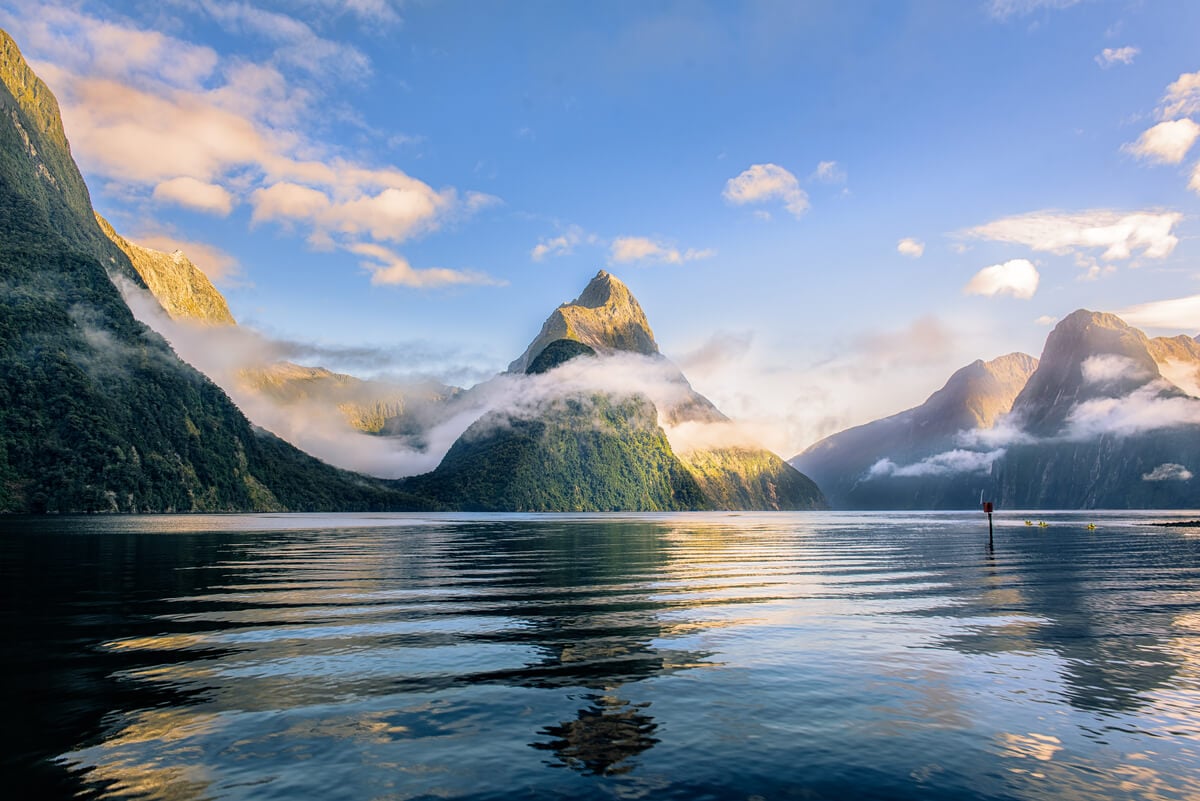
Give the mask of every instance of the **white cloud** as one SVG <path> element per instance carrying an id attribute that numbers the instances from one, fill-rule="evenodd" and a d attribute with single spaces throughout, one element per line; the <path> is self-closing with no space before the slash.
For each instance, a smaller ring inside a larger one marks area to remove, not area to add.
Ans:
<path id="1" fill-rule="evenodd" d="M 542 239 L 531 251 L 531 258 L 535 261 L 540 261 L 549 256 L 562 256 L 572 254 L 575 247 L 583 243 L 594 244 L 597 239 L 595 235 L 586 233 L 579 225 L 571 225 L 559 236 Z"/>
<path id="2" fill-rule="evenodd" d="M 1183 465 L 1176 463 L 1163 463 L 1156 467 L 1151 471 L 1142 475 L 1142 481 L 1166 481 L 1171 480 L 1186 481 L 1192 479 L 1194 474 Z"/>
<path id="3" fill-rule="evenodd" d="M 275 222 L 306 237 L 311 245 L 327 248 L 373 242 L 403 242 L 500 202 L 495 196 L 450 188 L 436 189 L 394 167 L 363 164 L 341 155 L 342 147 L 316 138 L 309 121 L 328 111 L 331 100 L 315 78 L 324 77 L 337 85 L 370 69 L 358 51 L 321 38 L 306 23 L 244 3 L 201 0 L 186 7 L 205 14 L 232 31 L 264 38 L 274 50 L 263 64 L 220 58 L 215 51 L 129 23 L 109 22 L 49 3 L 23 18 L 5 14 L 5 21 L 16 26 L 39 72 L 58 96 L 75 155 L 86 173 L 102 176 L 128 197 L 143 195 L 213 213 L 228 214 L 238 197 L 246 197 L 252 208 L 251 223 Z M 367 1 L 351 13 L 362 18 L 393 16 L 391 4 Z M 309 73 L 297 84 L 283 71 Z"/>
<path id="4" fill-rule="evenodd" d="M 987 7 L 990 15 L 994 18 L 1000 20 L 1005 20 L 1013 16 L 1024 16 L 1039 10 L 1062 9 L 1075 5 L 1081 0 L 989 0 Z"/>
<path id="5" fill-rule="evenodd" d="M 305 22 L 285 14 L 260 8 L 246 2 L 228 2 L 224 0 L 198 0 L 197 6 L 228 31 L 270 41 L 276 46 L 272 58 L 279 64 L 303 70 L 311 74 L 333 76 L 340 80 L 355 80 L 366 76 L 371 70 L 369 59 L 355 47 L 321 37 Z"/>
<path id="6" fill-rule="evenodd" d="M 1132 359 L 1115 354 L 1101 354 L 1089 357 L 1082 362 L 1081 369 L 1083 381 L 1088 384 L 1104 386 L 1127 382 L 1144 383 L 1155 376 Z"/>
<path id="7" fill-rule="evenodd" d="M 1190 296 L 1138 304 L 1117 312 L 1117 315 L 1128 323 L 1137 327 L 1164 330 L 1194 332 L 1200 329 L 1200 295 Z"/>
<path id="8" fill-rule="evenodd" d="M 1038 316 L 1034 323 L 1040 326 L 1049 326 L 1055 324 L 1059 318 L 1049 315 Z"/>
<path id="9" fill-rule="evenodd" d="M 233 195 L 221 186 L 197 180 L 186 175 L 161 182 L 155 186 L 152 196 L 156 200 L 177 204 L 200 211 L 226 216 L 233 210 Z"/>
<path id="10" fill-rule="evenodd" d="M 967 283 L 963 290 L 965 294 L 992 296 L 1000 294 L 1008 294 L 1021 299 L 1029 299 L 1035 294 L 1039 283 L 1039 275 L 1034 265 L 1026 259 L 1016 259 L 990 266 L 982 269 Z"/>
<path id="11" fill-rule="evenodd" d="M 382 246 L 368 243 L 358 243 L 347 246 L 346 250 L 366 258 L 361 265 L 371 273 L 371 284 L 376 285 L 398 285 L 419 288 L 467 284 L 500 285 L 504 283 L 481 273 L 443 268 L 431 268 L 419 269 L 413 268 L 406 258 Z"/>
<path id="12" fill-rule="evenodd" d="M 1107 397 L 1091 399 L 1080 403 L 1073 408 L 1067 418 L 1067 428 L 1062 438 L 1071 441 L 1090 441 L 1102 435 L 1128 436 L 1149 431 L 1187 426 L 1200 425 L 1200 399 L 1162 393 L 1177 390 L 1164 380 L 1152 380 L 1123 397 Z"/>
<path id="13" fill-rule="evenodd" d="M 900 240 L 897 245 L 897 251 L 901 254 L 916 259 L 922 256 L 926 245 L 922 242 L 913 238 L 905 238 Z"/>
<path id="14" fill-rule="evenodd" d="M 651 239 L 643 237 L 619 237 L 613 240 L 610 250 L 610 263 L 625 263 L 637 261 L 655 261 L 673 264 L 681 264 L 685 262 L 713 257 L 716 251 L 710 249 L 689 249 L 682 251 Z"/>
<path id="15" fill-rule="evenodd" d="M 963 235 L 974 238 L 1026 245 L 1036 251 L 1047 251 L 1059 254 L 1073 253 L 1078 249 L 1103 249 L 1102 258 L 1109 261 L 1129 259 L 1139 249 L 1148 258 L 1165 258 L 1173 251 L 1179 240 L 1171 231 L 1184 217 L 1179 212 L 1149 211 L 1126 212 L 1100 209 L 1079 212 L 1041 211 L 1004 218 L 966 230 Z"/>
<path id="16" fill-rule="evenodd" d="M 822 161 L 818 163 L 813 175 L 815 179 L 824 183 L 838 184 L 843 183 L 847 180 L 847 175 L 844 169 L 835 161 Z"/>
<path id="17" fill-rule="evenodd" d="M 1200 161 L 1194 167 L 1189 182 L 1189 189 L 1190 189 L 1200 195 Z"/>
<path id="18" fill-rule="evenodd" d="M 1182 161 L 1200 134 L 1200 126 L 1190 119 L 1185 118 L 1159 123 L 1142 133 L 1137 142 L 1124 145 L 1122 149 L 1142 159 L 1157 163 L 1177 164 Z"/>
<path id="19" fill-rule="evenodd" d="M 1134 59 L 1140 52 L 1140 48 L 1129 46 L 1117 48 L 1104 48 L 1095 58 L 1096 63 L 1103 68 L 1107 68 L 1115 64 L 1119 64 L 1128 65 L 1133 63 Z"/>
<path id="20" fill-rule="evenodd" d="M 1182 73 L 1178 79 L 1169 85 L 1159 107 L 1159 114 L 1161 118 L 1167 120 L 1189 115 L 1200 112 L 1200 71 L 1192 73 Z"/>
<path id="21" fill-rule="evenodd" d="M 901 466 L 886 458 L 878 460 L 867 472 L 868 479 L 886 476 L 913 477 L 989 472 L 993 462 L 1005 455 L 1006 450 L 1002 448 L 986 452 L 981 452 L 957 449 L 933 455 L 915 463 Z"/>
<path id="22" fill-rule="evenodd" d="M 735 177 L 728 180 L 722 194 L 727 202 L 736 205 L 756 204 L 774 200 L 782 201 L 786 210 L 798 219 L 809 209 L 808 195 L 800 187 L 796 176 L 779 165 L 769 163 L 753 165 Z"/>

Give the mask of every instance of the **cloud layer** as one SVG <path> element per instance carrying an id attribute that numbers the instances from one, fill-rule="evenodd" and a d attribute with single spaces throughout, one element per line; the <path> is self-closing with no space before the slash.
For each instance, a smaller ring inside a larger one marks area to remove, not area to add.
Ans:
<path id="1" fill-rule="evenodd" d="M 1025 245 L 1033 250 L 1064 254 L 1081 251 L 1102 250 L 1101 258 L 1111 261 L 1128 260 L 1139 250 L 1144 257 L 1161 259 L 1170 255 L 1179 241 L 1172 231 L 1183 218 L 1182 213 L 1166 211 L 1123 212 L 1103 209 L 1078 212 L 1041 211 L 1004 218 L 966 230 L 963 234 L 971 238 Z"/>
<path id="2" fill-rule="evenodd" d="M 370 61 L 354 47 L 321 37 L 309 25 L 290 16 L 241 3 L 197 0 L 191 8 L 235 36 L 251 36 L 269 45 L 271 56 L 259 63 L 224 57 L 212 49 L 133 24 L 104 21 L 64 5 L 44 4 L 35 15 L 12 18 L 37 70 L 57 94 L 76 157 L 85 170 L 104 177 L 123 194 L 224 216 L 241 203 L 249 205 L 253 224 L 277 224 L 286 232 L 298 232 L 319 248 L 347 248 L 366 242 L 398 244 L 441 228 L 448 220 L 465 218 L 497 199 L 451 187 L 435 188 L 395 167 L 362 164 L 312 135 L 312 119 L 329 113 L 332 89 L 341 83 L 359 81 L 370 73 Z M 362 0 L 338 7 L 341 13 L 378 22 L 399 21 L 394 8 L 381 0 Z M 479 274 L 464 272 L 443 283 L 479 283 Z"/>

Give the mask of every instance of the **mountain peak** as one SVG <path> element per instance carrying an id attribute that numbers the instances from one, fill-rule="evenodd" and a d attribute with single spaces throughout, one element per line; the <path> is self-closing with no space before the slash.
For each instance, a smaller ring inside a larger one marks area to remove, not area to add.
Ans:
<path id="1" fill-rule="evenodd" d="M 656 356 L 659 351 L 645 314 L 630 290 L 621 280 L 601 269 L 576 299 L 557 308 L 545 322 L 541 330 L 523 354 L 509 366 L 509 372 L 524 372 L 532 361 L 552 342 L 563 339 L 578 342 L 601 354 L 622 351 Z"/>
<path id="2" fill-rule="evenodd" d="M 180 249 L 168 254 L 130 242 L 116 232 L 110 223 L 98 214 L 94 217 L 106 236 L 127 256 L 135 270 L 151 293 L 171 318 L 188 320 L 215 325 L 236 325 L 225 299 L 201 270 Z"/>
<path id="3" fill-rule="evenodd" d="M 1099 397 L 1121 397 L 1161 375 L 1150 349 L 1150 342 L 1143 332 L 1130 326 L 1114 314 L 1079 309 L 1062 319 L 1049 334 L 1038 367 L 1014 402 L 1013 411 L 1032 434 L 1055 435 L 1065 422 L 1072 408 L 1080 402 Z M 1094 368 L 1090 374 L 1088 366 L 1096 367 L 1102 361 L 1109 365 L 1109 371 L 1118 371 L 1106 380 L 1098 380 Z"/>

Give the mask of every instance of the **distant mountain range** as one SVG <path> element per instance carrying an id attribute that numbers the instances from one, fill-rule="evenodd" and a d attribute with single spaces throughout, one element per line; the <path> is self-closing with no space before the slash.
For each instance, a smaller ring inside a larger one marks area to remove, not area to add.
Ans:
<path id="1" fill-rule="evenodd" d="M 1200 340 L 1189 337 L 1150 339 L 1114 316 L 1080 310 L 1061 321 L 1050 335 L 1040 361 L 1019 353 L 964 367 L 922 406 L 829 437 L 788 462 L 752 443 L 660 353 L 646 316 L 627 286 L 601 270 L 576 299 L 555 309 L 532 342 L 504 373 L 471 388 L 369 381 L 276 358 L 247 362 L 231 373 L 200 374 L 142 321 L 147 303 L 159 318 L 188 326 L 188 354 L 220 353 L 222 337 L 242 334 L 221 294 L 184 254 L 158 252 L 129 241 L 96 214 L 71 154 L 53 95 L 25 63 L 12 39 L 0 30 L 0 476 L 0 511 L 497 510 L 535 511 L 867 508 L 965 508 L 986 497 L 1006 507 L 1200 507 L 1194 471 L 1200 470 Z M 367 441 L 387 465 L 405 453 L 423 473 L 396 481 L 373 478 L 331 467 L 246 419 L 239 406 L 298 444 L 316 419 L 329 426 L 321 455 L 331 460 Z"/>
<path id="2" fill-rule="evenodd" d="M 603 271 L 572 304 L 559 308 L 511 371 L 468 391 L 439 386 L 399 387 L 281 361 L 255 364 L 222 379 L 234 397 L 325 412 L 336 409 L 349 438 L 371 431 L 402 448 L 428 449 L 427 436 L 461 432 L 435 471 L 399 482 L 368 478 L 325 465 L 249 422 L 220 387 L 179 359 L 163 339 L 136 319 L 118 285 L 168 319 L 202 329 L 200 339 L 237 329 L 228 305 L 205 275 L 180 252 L 165 254 L 126 240 L 92 210 L 88 191 L 70 153 L 55 98 L 24 61 L 11 37 L 0 35 L 0 284 L 0 511 L 195 511 L 409 509 L 581 510 L 776 509 L 822 508 L 825 500 L 814 484 L 775 455 L 727 437 L 728 421 L 659 353 L 643 311 L 625 285 Z M 720 428 L 722 443 L 698 444 L 697 430 L 688 429 L 688 444 L 675 448 L 668 434 L 680 426 Z"/>
<path id="3" fill-rule="evenodd" d="M 835 508 L 860 509 L 971 508 L 984 497 L 1008 508 L 1195 508 L 1200 502 L 1200 403 L 1200 340 L 1185 336 L 1151 339 L 1114 315 L 1080 309 L 1060 321 L 1048 337 L 1040 361 L 1021 353 L 964 367 L 922 405 L 896 415 L 832 435 L 789 460 L 819 482 Z"/>

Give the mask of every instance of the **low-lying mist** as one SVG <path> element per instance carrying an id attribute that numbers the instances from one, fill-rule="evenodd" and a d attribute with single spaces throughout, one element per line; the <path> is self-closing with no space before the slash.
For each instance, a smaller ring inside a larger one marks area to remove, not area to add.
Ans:
<path id="1" fill-rule="evenodd" d="M 556 400 L 602 393 L 618 398 L 641 394 L 652 402 L 673 449 L 680 453 L 701 449 L 761 446 L 762 432 L 726 419 L 695 393 L 677 367 L 665 358 L 626 353 L 575 358 L 546 373 L 534 375 L 504 373 L 444 398 L 423 402 L 411 423 L 419 429 L 394 436 L 364 433 L 351 425 L 338 405 L 348 397 L 344 391 L 335 397 L 313 385 L 307 392 L 283 400 L 249 377 L 297 356 L 295 344 L 280 342 L 244 326 L 216 326 L 171 319 L 150 292 L 118 278 L 118 287 L 136 317 L 165 338 L 181 358 L 220 385 L 251 422 L 334 466 L 385 478 L 398 478 L 434 470 L 459 436 L 486 415 L 491 425 L 502 425 L 504 420 L 534 418 Z M 363 403 L 397 397 L 411 399 L 428 392 L 425 384 L 414 382 L 364 382 L 351 396 Z"/>

